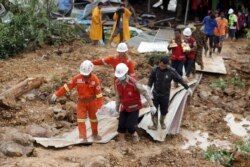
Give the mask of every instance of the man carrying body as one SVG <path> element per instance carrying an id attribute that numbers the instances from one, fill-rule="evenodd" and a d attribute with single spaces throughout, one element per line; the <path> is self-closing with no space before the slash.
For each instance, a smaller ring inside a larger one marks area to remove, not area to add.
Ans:
<path id="1" fill-rule="evenodd" d="M 91 61 L 87 60 L 81 64 L 80 69 L 80 74 L 75 75 L 72 79 L 72 80 L 60 88 L 55 92 L 51 98 L 51 102 L 55 102 L 57 98 L 62 96 L 67 92 L 71 90 L 75 87 L 77 87 L 78 94 L 77 113 L 77 118 L 79 134 L 79 138 L 86 142 L 87 140 L 86 127 L 85 122 L 88 116 L 91 124 L 92 134 L 93 138 L 97 140 L 101 140 L 101 136 L 99 136 L 98 131 L 98 121 L 96 115 L 97 110 L 102 107 L 102 102 L 103 102 L 100 82 L 96 75 L 92 73 L 94 66 Z"/>
<path id="2" fill-rule="evenodd" d="M 92 61 L 93 64 L 96 65 L 111 65 L 115 71 L 116 66 L 120 63 L 123 63 L 127 65 L 129 69 L 128 72 L 129 75 L 133 77 L 135 76 L 134 67 L 134 62 L 129 58 L 127 54 L 128 48 L 126 44 L 127 43 L 120 43 L 117 47 L 116 51 L 118 52 L 118 55 L 114 56 L 109 56 L 104 58 L 100 58 Z"/>
<path id="3" fill-rule="evenodd" d="M 151 89 L 154 84 L 153 93 L 153 103 L 157 110 L 159 106 L 160 108 L 161 115 L 160 120 L 161 128 L 166 130 L 166 126 L 164 122 L 166 115 L 168 112 L 169 96 L 170 98 L 171 81 L 173 80 L 180 83 L 180 84 L 184 86 L 184 88 L 188 90 L 189 94 L 192 95 L 192 91 L 182 78 L 176 71 L 176 70 L 170 67 L 168 57 L 163 57 L 160 62 L 158 66 L 153 68 L 151 74 L 149 78 L 148 85 L 148 86 L 151 91 Z M 152 130 L 157 130 L 158 126 L 158 116 L 156 111 L 156 114 L 152 114 L 152 119 L 153 125 L 147 127 Z"/>
<path id="4" fill-rule="evenodd" d="M 126 141 L 125 140 L 125 133 L 128 132 L 132 135 L 133 142 L 137 142 L 139 141 L 139 137 L 136 131 L 136 127 L 138 123 L 139 110 L 143 107 L 142 106 L 140 95 L 141 94 L 144 96 L 149 104 L 150 108 L 152 114 L 155 114 L 156 110 L 150 97 L 146 90 L 136 81 L 135 77 L 132 77 L 127 74 L 128 72 L 128 67 L 123 63 L 119 63 L 116 67 L 115 74 L 116 78 L 117 78 L 115 82 L 116 94 L 116 109 L 119 113 L 119 121 L 118 126 L 119 140 L 122 142 Z"/>

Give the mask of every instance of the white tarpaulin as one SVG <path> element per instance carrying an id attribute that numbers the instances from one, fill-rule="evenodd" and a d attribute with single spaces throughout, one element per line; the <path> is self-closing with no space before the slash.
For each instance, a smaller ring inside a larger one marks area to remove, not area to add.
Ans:
<path id="1" fill-rule="evenodd" d="M 221 56 L 217 56 L 207 57 L 203 56 L 204 67 L 205 68 L 201 70 L 200 66 L 196 64 L 196 70 L 199 71 L 213 73 L 223 74 L 227 74 L 226 68 L 224 62 L 223 58 Z"/>
<path id="2" fill-rule="evenodd" d="M 138 50 L 139 53 L 154 52 L 164 52 L 168 53 L 168 45 L 169 43 L 165 41 L 160 41 L 158 42 L 141 42 L 137 50 Z"/>

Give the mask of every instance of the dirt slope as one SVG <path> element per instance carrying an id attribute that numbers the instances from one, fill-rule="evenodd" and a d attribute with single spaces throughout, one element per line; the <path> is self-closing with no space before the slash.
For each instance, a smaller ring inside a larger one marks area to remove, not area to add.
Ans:
<path id="1" fill-rule="evenodd" d="M 80 41 L 76 41 L 70 46 L 61 46 L 60 48 L 50 47 L 45 47 L 34 52 L 21 54 L 14 58 L 7 60 L 0 60 L 0 93 L 27 77 L 44 76 L 47 81 L 35 93 L 37 97 L 33 100 L 25 100 L 24 96 L 17 100 L 18 108 L 10 110 L 0 109 L 0 137 L 3 137 L 9 127 L 21 130 L 34 123 L 44 126 L 55 127 L 60 121 L 55 120 L 48 104 L 47 99 L 51 93 L 78 72 L 78 68 L 81 62 L 86 59 L 91 59 L 116 53 L 114 48 L 94 47 L 90 45 L 84 45 Z M 0 156 L 0 166 L 34 166 L 38 167 L 57 166 L 83 166 L 91 157 L 100 155 L 109 160 L 112 166 L 190 166 L 211 167 L 220 165 L 204 160 L 203 151 L 199 148 L 195 147 L 191 147 L 187 150 L 182 150 L 181 147 L 186 140 L 180 135 L 172 136 L 167 136 L 166 141 L 162 143 L 154 142 L 144 131 L 140 130 L 141 141 L 136 146 L 129 142 L 124 146 L 119 145 L 119 143 L 114 140 L 107 144 L 103 145 L 94 144 L 90 146 L 75 146 L 64 149 L 55 150 L 51 149 L 45 149 L 39 146 L 36 147 L 36 157 L 25 157 L 13 158 Z M 249 76 L 250 68 L 249 63 L 250 59 L 249 54 L 242 49 L 246 42 L 241 40 L 237 43 L 225 43 L 222 56 L 229 58 L 225 61 L 228 72 L 228 76 L 221 76 L 227 78 L 233 78 L 237 72 L 245 81 L 245 88 L 239 90 L 233 89 L 234 96 L 228 95 L 223 91 L 218 89 L 214 90 L 209 85 L 220 76 L 205 74 L 186 109 L 183 120 L 182 128 L 193 131 L 200 130 L 209 133 L 209 140 L 216 139 L 226 140 L 232 143 L 240 139 L 237 135 L 233 135 L 223 119 L 228 113 L 234 113 L 239 115 L 239 117 L 250 117 L 250 106 L 248 93 L 250 84 Z M 104 93 L 108 102 L 113 95 L 106 92 L 112 87 L 113 77 L 113 70 L 109 67 L 96 67 L 95 71 L 100 78 L 105 89 Z M 139 79 L 148 78 L 150 67 L 142 56 L 134 55 L 132 57 L 137 63 L 136 71 Z M 202 91 L 210 92 L 214 96 L 218 96 L 220 100 L 212 98 L 205 99 L 200 97 Z M 53 135 L 63 131 L 63 128 L 51 132 Z M 67 97 L 62 100 L 67 100 Z M 248 67 L 246 64 L 248 60 Z"/>

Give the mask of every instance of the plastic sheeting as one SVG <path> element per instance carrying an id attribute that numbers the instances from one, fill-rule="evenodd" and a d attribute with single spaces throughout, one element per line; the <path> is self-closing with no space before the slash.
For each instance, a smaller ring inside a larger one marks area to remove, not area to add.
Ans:
<path id="1" fill-rule="evenodd" d="M 141 42 L 137 50 L 138 50 L 139 53 L 154 52 L 164 52 L 168 53 L 168 47 L 169 43 L 167 42 L 159 41 L 161 42 Z"/>

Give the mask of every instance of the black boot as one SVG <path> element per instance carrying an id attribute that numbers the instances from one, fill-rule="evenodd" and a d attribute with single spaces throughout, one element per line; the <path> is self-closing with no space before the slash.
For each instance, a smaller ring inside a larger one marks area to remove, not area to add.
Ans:
<path id="1" fill-rule="evenodd" d="M 162 129 L 166 129 L 166 126 L 164 121 L 166 116 L 165 115 L 161 115 L 160 120 L 161 127 Z"/>
<path id="2" fill-rule="evenodd" d="M 153 124 L 154 125 L 148 126 L 148 129 L 153 130 L 157 130 L 158 128 L 158 115 L 156 114 L 152 115 L 151 113 L 151 116 Z"/>

